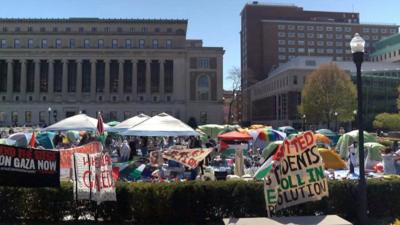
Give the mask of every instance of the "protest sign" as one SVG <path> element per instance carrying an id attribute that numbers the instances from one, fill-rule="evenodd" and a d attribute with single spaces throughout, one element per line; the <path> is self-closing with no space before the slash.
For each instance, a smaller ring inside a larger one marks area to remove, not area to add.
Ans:
<path id="1" fill-rule="evenodd" d="M 91 142 L 89 143 L 84 145 L 66 149 L 60 149 L 60 168 L 64 169 L 68 169 L 72 168 L 71 158 L 74 153 L 89 153 L 87 154 L 93 153 L 97 153 L 102 151 L 102 146 L 100 142 Z"/>
<path id="2" fill-rule="evenodd" d="M 59 162 L 60 156 L 59 152 L 50 150 L 43 150 L 31 148 L 26 148 L 4 145 L 0 145 L 0 185 L 9 186 L 34 187 L 60 187 L 60 167 Z"/>
<path id="3" fill-rule="evenodd" d="M 212 153 L 212 148 L 195 148 L 197 149 L 193 149 L 173 150 L 168 150 L 163 152 L 163 158 L 165 158 L 169 160 L 173 160 L 178 162 L 192 169 L 197 167 L 200 162 L 206 158 L 208 154 Z"/>
<path id="4" fill-rule="evenodd" d="M 329 195 L 328 188 L 327 179 L 324 174 L 324 165 L 315 143 L 315 139 L 312 132 L 306 132 L 291 139 L 285 139 L 284 141 L 270 161 L 270 165 L 265 166 L 266 175 L 264 178 L 264 191 L 267 208 L 268 211 L 276 211 L 291 206 L 306 202 L 319 200 L 323 197 Z"/>
<path id="5" fill-rule="evenodd" d="M 99 204 L 100 202 L 107 201 L 116 201 L 115 184 L 112 173 L 112 162 L 111 157 L 107 154 L 101 153 L 91 154 L 77 153 L 73 153 L 72 160 L 74 167 L 73 179 L 74 183 L 74 194 L 76 200 L 81 200 L 86 199 L 95 201 Z"/>

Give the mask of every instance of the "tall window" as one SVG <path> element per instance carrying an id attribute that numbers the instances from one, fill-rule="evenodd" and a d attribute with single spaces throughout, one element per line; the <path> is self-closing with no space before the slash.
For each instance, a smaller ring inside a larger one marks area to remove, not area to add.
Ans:
<path id="1" fill-rule="evenodd" d="M 55 47 L 57 48 L 61 48 L 62 46 L 62 44 L 61 39 L 56 39 L 55 42 Z"/>
<path id="2" fill-rule="evenodd" d="M 96 64 L 96 92 L 98 93 L 102 93 L 104 92 L 105 82 L 105 62 L 103 61 L 98 61 Z"/>
<path id="3" fill-rule="evenodd" d="M 70 39 L 69 42 L 69 48 L 75 48 L 75 39 Z"/>
<path id="4" fill-rule="evenodd" d="M 90 81 L 91 73 L 91 62 L 88 60 L 83 60 L 82 65 L 82 92 L 86 93 L 90 92 L 91 80 Z M 92 82 L 94 82 L 93 80 Z"/>
<path id="5" fill-rule="evenodd" d="M 13 65 L 13 92 L 20 92 L 21 73 L 21 65 L 20 61 L 14 60 Z"/>
<path id="6" fill-rule="evenodd" d="M 96 47 L 100 48 L 104 48 L 104 40 L 103 39 L 99 39 L 98 42 L 98 46 Z"/>
<path id="7" fill-rule="evenodd" d="M 7 90 L 7 68 L 8 66 L 6 61 L 4 60 L 0 60 L 0 92 L 6 92 Z M 11 88 L 10 86 L 9 88 Z"/>
<path id="8" fill-rule="evenodd" d="M 158 48 L 158 41 L 159 40 L 155 39 L 153 41 L 152 39 L 152 44 L 153 48 Z"/>
<path id="9" fill-rule="evenodd" d="M 145 40 L 141 39 L 139 41 L 139 48 L 144 48 L 145 46 Z"/>
<path id="10" fill-rule="evenodd" d="M 118 48 L 118 41 L 115 39 L 113 39 L 112 42 L 112 48 Z"/>
<path id="11" fill-rule="evenodd" d="M 53 91 L 56 92 L 61 92 L 62 90 L 62 76 L 63 68 L 62 70 L 63 65 L 61 61 L 62 60 L 55 60 L 53 64 L 54 70 L 54 72 L 53 89 L 54 87 Z"/>
<path id="12" fill-rule="evenodd" d="M 39 123 L 46 123 L 46 112 L 44 111 L 40 111 L 39 114 Z"/>
<path id="13" fill-rule="evenodd" d="M 132 41 L 130 39 L 126 39 L 128 40 L 125 40 L 125 48 L 129 48 L 128 49 L 132 48 Z"/>
<path id="14" fill-rule="evenodd" d="M 206 69 L 209 68 L 209 58 L 200 58 L 199 61 L 199 65 L 200 63 L 199 67 L 202 68 Z"/>
<path id="15" fill-rule="evenodd" d="M 41 48 L 47 48 L 48 46 L 47 39 L 42 39 L 41 46 Z"/>
<path id="16" fill-rule="evenodd" d="M 34 47 L 34 43 L 33 39 L 29 39 L 28 42 L 28 46 L 27 44 L 28 48 L 33 48 Z"/>
<path id="17" fill-rule="evenodd" d="M 152 60 L 151 63 L 150 67 L 151 69 L 151 93 L 157 93 L 159 92 L 160 74 L 160 63 L 156 60 Z"/>
<path id="18" fill-rule="evenodd" d="M 84 42 L 84 48 L 90 48 L 90 40 L 89 39 L 85 39 Z"/>
<path id="19" fill-rule="evenodd" d="M 173 91 L 173 61 L 171 60 L 166 60 L 164 66 L 164 87 L 165 93 L 172 93 Z"/>
<path id="20" fill-rule="evenodd" d="M 48 91 L 48 73 L 49 63 L 43 60 L 41 60 L 40 65 L 40 92 L 43 93 Z"/>
<path id="21" fill-rule="evenodd" d="M 14 48 L 20 48 L 21 47 L 20 44 L 20 40 L 19 39 L 15 39 L 14 42 Z"/>
<path id="22" fill-rule="evenodd" d="M 6 113 L 4 112 L 0 112 L 0 122 L 5 122 L 6 120 Z"/>
<path id="23" fill-rule="evenodd" d="M 1 42 L 1 48 L 7 48 L 7 41 L 4 39 L 2 39 Z"/>
<path id="24" fill-rule="evenodd" d="M 203 75 L 199 77 L 197 83 L 197 99 L 200 100 L 208 100 L 209 98 L 209 80 L 208 76 L 204 75 Z"/>
<path id="25" fill-rule="evenodd" d="M 110 80 L 106 82 L 109 82 L 109 86 L 111 94 L 112 93 L 117 93 L 118 91 L 118 83 L 119 73 L 119 62 L 115 60 L 112 60 L 110 63 Z"/>
<path id="26" fill-rule="evenodd" d="M 202 124 L 206 124 L 207 122 L 207 112 L 200 112 L 200 123 Z"/>
<path id="27" fill-rule="evenodd" d="M 137 93 L 145 93 L 146 91 L 146 62 L 143 60 L 139 60 L 137 64 L 137 80 L 136 85 L 137 83 Z"/>
<path id="28" fill-rule="evenodd" d="M 71 60 L 69 61 L 67 67 L 68 65 L 67 80 L 67 84 L 68 92 L 76 92 L 76 88 L 77 72 L 77 64 L 75 61 Z"/>
<path id="29" fill-rule="evenodd" d="M 31 123 L 32 119 L 32 112 L 30 111 L 25 111 L 25 123 Z"/>
<path id="30" fill-rule="evenodd" d="M 26 79 L 28 82 L 26 82 L 26 92 L 33 92 L 34 90 L 34 82 L 29 82 L 30 81 L 34 81 L 35 62 L 34 64 L 33 60 L 27 60 L 26 65 L 26 74 L 22 74 L 22 76 L 26 76 Z"/>
<path id="31" fill-rule="evenodd" d="M 128 93 L 132 92 L 132 63 L 129 61 L 125 61 L 124 65 L 123 76 L 123 89 L 124 93 Z"/>
<path id="32" fill-rule="evenodd" d="M 13 110 L 12 114 L 11 118 L 12 116 L 12 122 L 15 124 L 19 123 L 18 122 L 18 112 L 14 111 Z"/>
<path id="33" fill-rule="evenodd" d="M 166 39 L 166 48 L 170 49 L 171 47 L 172 49 L 172 40 L 168 39 L 167 41 Z"/>

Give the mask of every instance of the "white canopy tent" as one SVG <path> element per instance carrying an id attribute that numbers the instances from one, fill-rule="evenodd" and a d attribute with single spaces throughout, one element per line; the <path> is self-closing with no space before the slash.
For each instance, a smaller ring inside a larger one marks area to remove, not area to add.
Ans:
<path id="1" fill-rule="evenodd" d="M 117 132 L 121 133 L 149 119 L 150 117 L 144 114 L 140 114 L 130 118 L 123 121 L 117 125 L 113 127 L 110 127 L 107 131 L 113 132 Z"/>
<path id="2" fill-rule="evenodd" d="M 80 114 L 70 117 L 69 117 L 43 129 L 45 131 L 58 131 L 75 130 L 96 131 L 97 129 L 97 119 L 90 117 L 85 114 Z M 105 130 L 107 130 L 111 127 L 106 124 L 102 123 Z"/>
<path id="3" fill-rule="evenodd" d="M 140 136 L 197 136 L 199 135 L 196 131 L 186 124 L 179 120 L 165 113 L 161 113 L 139 124 L 134 127 L 130 128 L 124 132 L 120 133 L 123 135 Z"/>

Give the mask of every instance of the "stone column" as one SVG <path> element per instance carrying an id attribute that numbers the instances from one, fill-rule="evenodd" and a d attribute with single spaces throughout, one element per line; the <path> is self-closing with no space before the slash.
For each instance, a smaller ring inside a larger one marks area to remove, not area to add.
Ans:
<path id="1" fill-rule="evenodd" d="M 124 86 L 123 88 L 124 80 L 124 61 L 125 60 L 122 59 L 118 60 L 119 67 L 118 72 L 118 89 L 119 97 L 119 101 L 123 101 L 124 91 Z"/>
<path id="2" fill-rule="evenodd" d="M 165 74 L 164 68 L 165 60 L 163 59 L 159 61 L 160 63 L 160 80 L 159 84 L 160 86 L 159 88 L 160 98 L 164 100 L 165 98 L 164 93 L 165 95 L 165 86 L 164 88 Z"/>
<path id="3" fill-rule="evenodd" d="M 67 59 L 63 59 L 62 62 L 63 63 L 62 70 L 62 93 L 63 99 L 66 99 L 68 92 L 68 61 Z"/>
<path id="4" fill-rule="evenodd" d="M 36 59 L 32 62 L 34 62 L 34 100 L 39 101 L 40 91 L 40 59 Z"/>
<path id="5" fill-rule="evenodd" d="M 8 101 L 12 101 L 13 85 L 13 60 L 11 59 L 7 59 L 7 92 L 7 99 Z"/>
<path id="6" fill-rule="evenodd" d="M 91 59 L 90 61 L 91 65 L 91 72 L 90 93 L 91 98 L 94 102 L 96 99 L 96 61 L 95 59 Z"/>
<path id="7" fill-rule="evenodd" d="M 77 61 L 76 59 L 77 67 L 77 81 L 76 85 L 77 83 L 76 92 L 76 99 L 79 101 L 81 101 L 82 89 L 82 61 L 83 60 L 79 59 Z"/>
<path id="8" fill-rule="evenodd" d="M 105 76 L 104 91 L 104 95 L 103 99 L 106 101 L 109 101 L 110 99 L 110 66 L 111 60 L 107 59 L 104 59 L 105 67 Z"/>
<path id="9" fill-rule="evenodd" d="M 21 64 L 21 80 L 20 87 L 21 99 L 25 99 L 26 91 L 26 74 L 27 76 L 26 71 L 26 60 L 24 59 L 22 59 L 20 60 Z"/>
<path id="10" fill-rule="evenodd" d="M 47 99 L 49 100 L 53 99 L 54 87 L 54 61 L 53 59 L 49 59 L 48 62 L 48 71 L 49 69 L 48 76 L 48 95 Z"/>
<path id="11" fill-rule="evenodd" d="M 136 65 L 137 61 L 133 59 L 131 60 L 132 64 L 132 97 L 135 102 L 137 99 L 137 73 L 135 63 Z"/>
<path id="12" fill-rule="evenodd" d="M 151 60 L 147 60 L 145 61 L 146 65 L 146 95 L 145 99 L 148 99 L 146 100 L 151 101 Z"/>

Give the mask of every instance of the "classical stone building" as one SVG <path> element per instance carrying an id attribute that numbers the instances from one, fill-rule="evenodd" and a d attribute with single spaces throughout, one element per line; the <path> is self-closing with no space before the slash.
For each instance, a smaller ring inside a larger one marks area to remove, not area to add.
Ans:
<path id="1" fill-rule="evenodd" d="M 106 120 L 122 120 L 139 113 L 151 115 L 166 112 L 187 122 L 190 117 L 195 117 L 198 123 L 221 123 L 223 119 L 223 105 L 222 101 L 223 91 L 223 58 L 224 50 L 220 47 L 203 47 L 201 40 L 190 40 L 186 39 L 187 20 L 113 19 L 83 18 L 72 18 L 68 19 L 0 19 L 0 126 L 48 124 L 80 112 L 95 116 L 97 111 L 102 111 Z"/>

